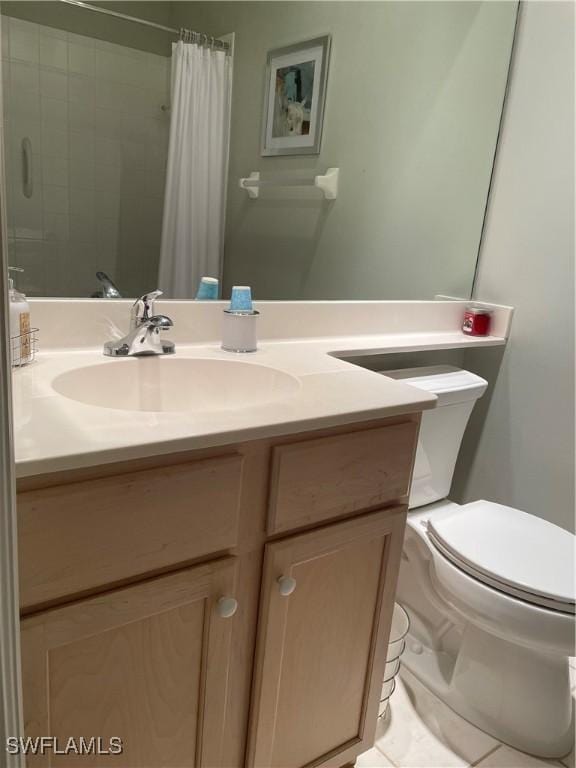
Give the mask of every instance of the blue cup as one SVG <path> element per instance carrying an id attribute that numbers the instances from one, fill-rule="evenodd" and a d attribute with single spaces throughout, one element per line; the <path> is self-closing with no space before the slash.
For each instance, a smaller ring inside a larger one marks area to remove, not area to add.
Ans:
<path id="1" fill-rule="evenodd" d="M 218 279 L 210 277 L 202 277 L 197 291 L 196 300 L 217 300 L 219 292 L 219 283 Z"/>
<path id="2" fill-rule="evenodd" d="M 251 292 L 250 286 L 233 286 L 231 295 L 230 310 L 237 312 L 252 312 L 253 310 Z"/>

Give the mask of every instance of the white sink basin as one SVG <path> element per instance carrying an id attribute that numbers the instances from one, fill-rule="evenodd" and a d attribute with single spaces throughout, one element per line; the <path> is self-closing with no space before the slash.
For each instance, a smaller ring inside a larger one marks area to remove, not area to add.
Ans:
<path id="1" fill-rule="evenodd" d="M 167 357 L 137 357 L 78 368 L 62 373 L 53 380 L 52 386 L 59 394 L 85 404 L 113 409 L 158 412 L 199 412 L 230 410 L 266 404 L 288 398 L 299 390 L 300 384 L 297 378 L 271 367 L 231 360 Z"/>

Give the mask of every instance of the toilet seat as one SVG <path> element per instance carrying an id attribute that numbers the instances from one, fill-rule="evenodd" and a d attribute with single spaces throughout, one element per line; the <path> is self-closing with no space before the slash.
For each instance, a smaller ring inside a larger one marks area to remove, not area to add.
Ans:
<path id="1" fill-rule="evenodd" d="M 494 579 L 492 584 L 477 568 L 464 570 L 462 552 L 471 562 L 470 553 L 462 546 L 457 557 L 439 548 L 430 534 L 432 528 L 451 538 L 442 522 L 462 517 L 467 534 L 464 541 L 476 543 L 486 529 L 491 534 L 480 548 L 496 561 L 488 564 L 490 570 L 495 572 L 499 554 L 514 549 L 515 559 L 523 548 L 510 546 L 529 537 L 525 528 L 516 531 L 512 540 L 509 532 L 500 538 L 489 523 L 478 532 L 466 511 L 473 505 L 462 506 L 446 499 L 409 511 L 400 574 L 397 599 L 410 614 L 414 627 L 403 661 L 406 667 L 437 696 L 455 711 L 496 738 L 517 748 L 544 757 L 560 756 L 572 747 L 573 739 L 568 657 L 574 655 L 574 614 L 539 604 L 523 589 L 521 598 L 511 593 L 510 586 Z M 556 592 L 556 586 L 540 581 L 535 584 L 540 591 Z M 572 549 L 575 539 L 568 534 L 571 542 L 569 560 L 573 559 Z M 500 508 L 500 515 L 510 510 Z M 536 549 L 541 554 L 543 545 Z M 481 565 L 486 569 L 486 558 Z"/>
<path id="2" fill-rule="evenodd" d="M 430 541 L 453 565 L 486 585 L 536 606 L 570 614 L 576 613 L 574 578 L 574 538 L 570 533 L 546 521 L 516 509 L 485 501 L 478 501 L 460 507 L 457 514 L 428 519 L 427 532 Z"/>

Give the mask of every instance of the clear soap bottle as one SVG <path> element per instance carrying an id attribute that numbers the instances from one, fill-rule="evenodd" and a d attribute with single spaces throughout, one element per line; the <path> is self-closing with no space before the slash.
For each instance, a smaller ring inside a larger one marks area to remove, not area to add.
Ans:
<path id="1" fill-rule="evenodd" d="M 25 295 L 15 288 L 13 279 L 9 277 L 9 316 L 10 338 L 11 362 L 13 367 L 18 367 L 29 363 L 32 358 L 32 344 L 30 322 L 30 308 Z M 8 267 L 12 271 L 22 272 L 24 270 L 14 267 Z"/>

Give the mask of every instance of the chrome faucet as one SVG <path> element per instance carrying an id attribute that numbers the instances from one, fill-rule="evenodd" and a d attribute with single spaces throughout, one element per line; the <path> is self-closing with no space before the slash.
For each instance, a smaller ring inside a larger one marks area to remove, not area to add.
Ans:
<path id="1" fill-rule="evenodd" d="M 122 298 L 121 293 L 108 275 L 102 271 L 96 272 L 96 276 L 102 285 L 101 290 L 96 292 L 91 295 L 91 298 L 105 298 L 109 299 L 116 298 Z"/>
<path id="2" fill-rule="evenodd" d="M 162 291 L 156 290 L 145 294 L 135 301 L 131 308 L 130 319 L 130 331 L 134 330 L 154 316 L 154 312 L 155 300 L 162 295 Z"/>
<path id="3" fill-rule="evenodd" d="M 157 289 L 137 299 L 131 309 L 129 334 L 119 340 L 109 341 L 104 344 L 104 354 L 108 356 L 128 356 L 174 354 L 175 346 L 173 342 L 161 339 L 160 332 L 173 326 L 172 320 L 167 316 L 154 314 L 154 300 L 163 293 Z"/>

